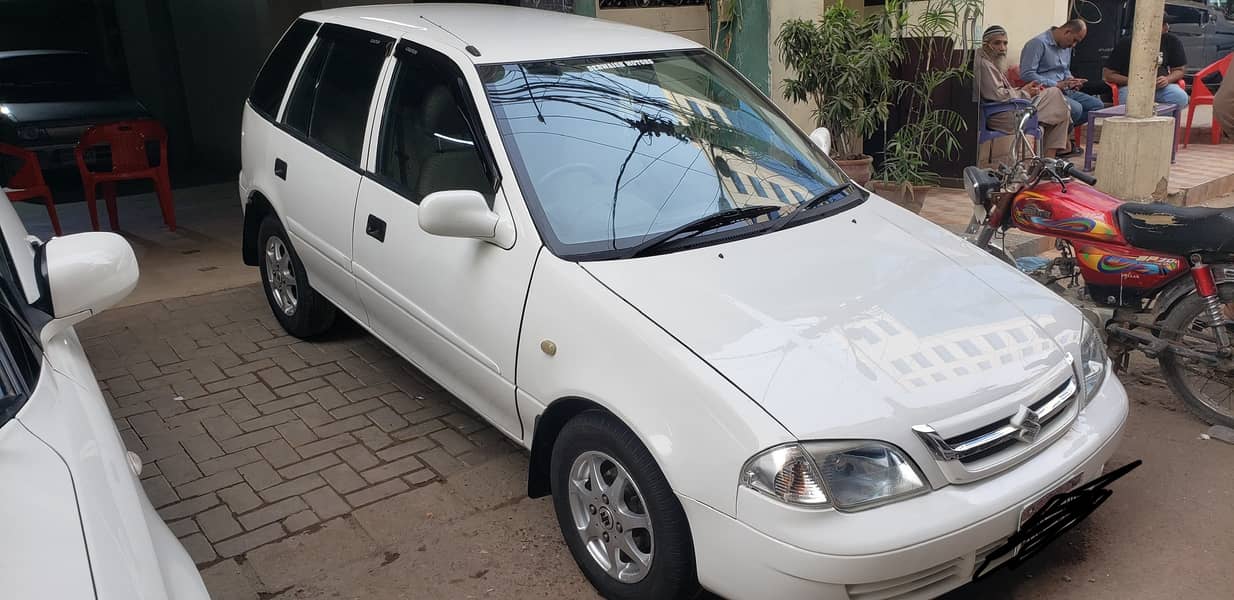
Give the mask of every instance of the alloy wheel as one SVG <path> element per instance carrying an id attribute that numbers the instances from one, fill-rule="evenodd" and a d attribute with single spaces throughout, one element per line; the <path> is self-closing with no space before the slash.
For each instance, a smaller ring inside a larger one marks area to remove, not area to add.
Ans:
<path id="1" fill-rule="evenodd" d="M 654 551 L 651 519 L 642 495 L 626 469 L 612 457 L 602 452 L 590 451 L 580 454 L 574 461 L 569 474 L 569 501 L 575 527 L 592 559 L 611 577 L 623 583 L 630 584 L 640 581 L 646 576 L 651 566 Z"/>
<path id="2" fill-rule="evenodd" d="M 276 235 L 268 238 L 265 250 L 265 260 L 267 283 L 276 305 L 286 316 L 293 316 L 298 306 L 298 285 L 288 249 L 282 239 Z"/>

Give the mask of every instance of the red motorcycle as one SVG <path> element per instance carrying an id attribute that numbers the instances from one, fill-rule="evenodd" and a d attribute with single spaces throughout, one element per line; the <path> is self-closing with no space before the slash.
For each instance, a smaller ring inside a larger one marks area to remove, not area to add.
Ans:
<path id="1" fill-rule="evenodd" d="M 967 232 L 969 240 L 1012 264 L 1017 263 L 993 242 L 1010 228 L 1055 238 L 1060 256 L 1021 268 L 1080 307 L 1095 324 L 1103 326 L 1111 359 L 1118 370 L 1125 372 L 1131 351 L 1140 351 L 1159 361 L 1167 385 L 1205 422 L 1234 426 L 1234 209 L 1186 208 L 1163 204 L 1125 203 L 1093 188 L 1097 180 L 1066 161 L 1042 157 L 1027 142 L 1022 130 L 1032 115 L 1031 109 L 1022 112 L 1010 163 L 992 171 L 969 166 L 965 171 L 965 182 L 974 205 L 974 217 Z"/>

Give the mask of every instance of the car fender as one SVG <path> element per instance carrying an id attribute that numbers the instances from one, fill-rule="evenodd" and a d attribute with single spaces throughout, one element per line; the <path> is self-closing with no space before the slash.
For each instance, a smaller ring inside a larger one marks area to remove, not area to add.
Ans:
<path id="1" fill-rule="evenodd" d="M 267 214 L 273 214 L 277 217 L 283 214 L 283 199 L 279 192 L 281 188 L 274 172 L 275 153 L 271 142 L 280 134 L 276 125 L 257 113 L 246 101 L 243 112 L 241 137 L 242 155 L 242 168 L 238 180 L 238 186 L 244 218 L 242 244 L 243 263 L 256 267 L 258 258 L 257 237 L 261 222 Z"/>
<path id="2" fill-rule="evenodd" d="M 741 466 L 757 451 L 794 439 L 789 432 L 752 400 L 690 350 L 575 263 L 563 261 L 545 251 L 538 262 L 528 294 L 519 346 L 517 375 L 519 415 L 525 424 L 537 423 L 548 407 L 559 401 L 580 401 L 606 409 L 633 431 L 652 454 L 674 491 L 733 515 Z M 533 447 L 541 427 L 525 427 L 524 446 Z"/>

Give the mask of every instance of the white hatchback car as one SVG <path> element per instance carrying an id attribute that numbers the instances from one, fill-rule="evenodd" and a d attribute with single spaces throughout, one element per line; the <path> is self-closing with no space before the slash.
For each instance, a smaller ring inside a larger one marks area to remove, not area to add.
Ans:
<path id="1" fill-rule="evenodd" d="M 143 462 L 126 449 L 72 326 L 123 300 L 138 282 L 137 262 L 127 241 L 111 233 L 82 233 L 40 242 L 29 236 L 6 195 L 0 191 L 0 328 L 4 334 L 0 353 L 0 506 L 6 515 L 0 519 L 0 597 L 16 599 L 38 598 L 176 600 L 208 600 L 208 595 L 192 559 L 152 507 L 138 479 Z"/>
<path id="2" fill-rule="evenodd" d="M 418 4 L 338 9 L 306 14 L 285 33 L 255 81 L 243 118 L 244 260 L 260 267 L 270 305 L 285 328 L 297 337 L 319 334 L 341 310 L 530 451 L 529 495 L 552 495 L 564 539 L 585 575 L 606 597 L 675 598 L 701 585 L 724 596 L 747 598 L 916 598 L 940 594 L 969 581 L 988 559 L 1009 557 L 1041 501 L 1101 474 L 1129 411 L 1125 391 L 1109 370 L 1099 337 L 1073 306 L 973 246 L 851 183 L 820 149 L 741 76 L 706 49 L 676 36 L 569 15 L 504 7 Z"/>

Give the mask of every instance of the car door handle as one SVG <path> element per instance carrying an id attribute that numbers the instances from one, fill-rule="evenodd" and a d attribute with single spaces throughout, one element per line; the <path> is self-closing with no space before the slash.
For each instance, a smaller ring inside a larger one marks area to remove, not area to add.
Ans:
<path id="1" fill-rule="evenodd" d="M 275 175 L 281 179 L 286 180 L 287 172 L 287 164 L 283 159 L 276 158 L 274 165 L 274 171 Z"/>
<path id="2" fill-rule="evenodd" d="M 366 234 L 380 242 L 384 242 L 386 230 L 386 222 L 370 214 L 367 218 L 366 229 Z"/>

